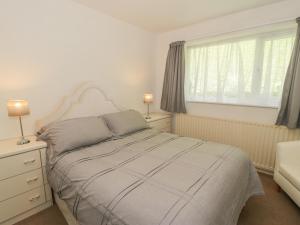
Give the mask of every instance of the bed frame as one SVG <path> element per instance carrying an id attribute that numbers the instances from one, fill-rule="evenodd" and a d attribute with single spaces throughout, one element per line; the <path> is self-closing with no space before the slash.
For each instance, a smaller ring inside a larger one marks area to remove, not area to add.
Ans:
<path id="1" fill-rule="evenodd" d="M 85 82 L 80 85 L 69 95 L 65 96 L 54 110 L 46 116 L 42 118 L 36 122 L 36 128 L 37 130 L 46 125 L 52 122 L 67 119 L 82 117 L 92 116 L 96 116 L 108 113 L 116 112 L 127 109 L 126 108 L 119 106 L 111 99 L 105 93 L 96 82 Z M 79 224 L 67 206 L 66 202 L 60 199 L 57 194 L 53 194 L 55 202 L 64 216 L 68 224 L 69 225 L 79 225 Z"/>
<path id="2" fill-rule="evenodd" d="M 54 199 L 55 202 L 63 215 L 65 219 L 68 224 L 69 225 L 79 225 L 79 224 L 75 218 L 72 213 L 69 209 L 65 201 L 61 200 L 58 196 L 57 194 L 53 193 Z"/>
<path id="3" fill-rule="evenodd" d="M 111 99 L 108 96 L 100 87 L 96 82 L 84 82 L 77 87 L 72 93 L 62 98 L 62 99 L 54 110 L 47 115 L 43 118 L 37 120 L 36 125 L 36 129 L 39 129 L 44 126 L 52 122 L 61 120 L 81 117 L 94 116 L 125 110 L 126 108 L 122 107 L 118 105 Z"/>

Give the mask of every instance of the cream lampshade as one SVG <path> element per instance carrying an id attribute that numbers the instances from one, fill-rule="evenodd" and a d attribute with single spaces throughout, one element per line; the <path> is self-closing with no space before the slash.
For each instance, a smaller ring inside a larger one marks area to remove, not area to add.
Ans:
<path id="1" fill-rule="evenodd" d="M 13 117 L 28 115 L 30 113 L 29 111 L 28 102 L 25 100 L 8 100 L 7 105 L 8 112 L 8 116 Z"/>
<path id="2" fill-rule="evenodd" d="M 20 140 L 16 143 L 20 145 L 25 144 L 30 142 L 29 140 L 24 138 L 24 136 L 22 122 L 21 116 L 27 115 L 30 114 L 29 106 L 28 105 L 28 101 L 24 100 L 8 100 L 7 104 L 8 116 L 11 117 L 18 117 L 19 119 L 20 126 L 21 132 L 21 136 Z"/>
<path id="3" fill-rule="evenodd" d="M 144 103 L 145 103 L 149 104 L 153 102 L 153 94 L 147 93 L 145 94 L 144 95 Z"/>
<path id="4" fill-rule="evenodd" d="M 148 119 L 152 118 L 151 117 L 149 111 L 149 106 L 152 102 L 153 104 L 153 94 L 149 93 L 145 93 L 147 94 L 144 94 L 144 103 L 147 104 L 147 114 L 145 118 Z"/>

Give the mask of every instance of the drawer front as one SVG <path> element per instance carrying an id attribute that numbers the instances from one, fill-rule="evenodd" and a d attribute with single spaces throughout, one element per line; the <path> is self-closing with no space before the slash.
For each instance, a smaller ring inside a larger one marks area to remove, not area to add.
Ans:
<path id="1" fill-rule="evenodd" d="M 0 164 L 2 169 L 0 171 L 0 180 L 27 172 L 28 171 L 34 170 L 40 168 L 41 166 L 40 158 L 40 154 L 39 150 L 34 150 L 36 151 L 33 151 L 8 157 L 0 159 Z"/>
<path id="2" fill-rule="evenodd" d="M 149 126 L 152 128 L 153 128 L 164 131 L 164 129 L 169 129 L 170 131 L 171 127 L 171 118 L 165 118 L 167 119 L 156 120 L 158 121 L 149 122 Z"/>
<path id="3" fill-rule="evenodd" d="M 28 191 L 43 185 L 43 180 L 41 168 L 24 174 L 13 177 L 0 181 L 0 202 L 4 200 L 17 195 Z"/>
<path id="4" fill-rule="evenodd" d="M 23 194 L 7 200 L 0 203 L 0 222 L 2 222 L 33 208 L 41 204 L 45 203 L 45 195 L 43 186 L 40 188 L 35 189 Z"/>

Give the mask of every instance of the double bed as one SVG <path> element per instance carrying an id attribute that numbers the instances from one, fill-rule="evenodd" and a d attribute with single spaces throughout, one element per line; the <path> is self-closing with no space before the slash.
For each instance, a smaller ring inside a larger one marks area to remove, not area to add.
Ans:
<path id="1" fill-rule="evenodd" d="M 51 154 L 51 149 L 47 149 L 47 170 L 48 180 L 56 197 L 57 202 L 70 223 L 85 225 L 205 225 L 232 225 L 237 224 L 239 214 L 249 197 L 263 194 L 262 187 L 256 171 L 248 157 L 240 150 L 235 147 L 177 135 L 148 128 L 144 128 L 121 135 L 115 135 L 102 141 L 63 152 L 59 154 Z M 85 84 L 64 100 L 57 112 L 38 122 L 40 127 L 52 122 L 66 119 L 96 115 L 101 117 L 101 115 L 121 111 L 112 101 L 107 98 L 97 86 L 89 84 Z M 99 108 L 95 108 L 95 98 L 99 104 Z M 87 107 L 89 101 L 93 103 L 91 107 Z"/>

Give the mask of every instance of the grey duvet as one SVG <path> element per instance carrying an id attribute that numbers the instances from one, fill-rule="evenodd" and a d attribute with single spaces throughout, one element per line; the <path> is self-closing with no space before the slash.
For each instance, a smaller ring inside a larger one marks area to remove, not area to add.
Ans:
<path id="1" fill-rule="evenodd" d="M 247 200 L 250 196 L 263 194 L 262 186 L 255 169 L 247 157 L 238 149 L 234 147 L 166 133 L 161 133 L 152 129 L 147 129 L 116 140 L 111 140 L 87 147 L 74 150 L 61 155 L 56 158 L 53 164 L 47 166 L 48 178 L 51 186 L 61 199 L 65 200 L 69 208 L 80 224 L 85 225 L 195 225 L 232 225 L 236 224 L 240 213 Z"/>

